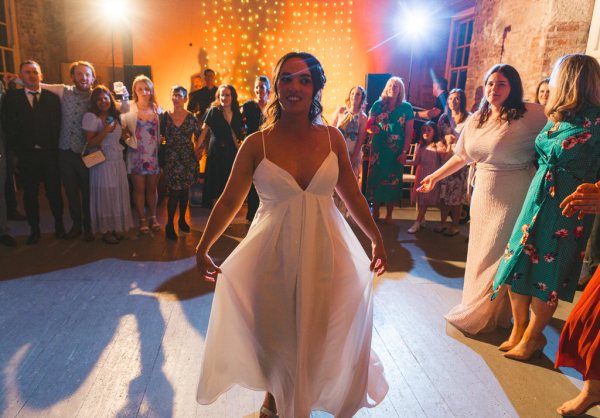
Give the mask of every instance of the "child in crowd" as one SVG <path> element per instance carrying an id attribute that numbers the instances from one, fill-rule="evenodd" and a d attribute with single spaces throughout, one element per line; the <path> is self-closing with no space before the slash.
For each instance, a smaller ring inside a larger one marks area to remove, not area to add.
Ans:
<path id="1" fill-rule="evenodd" d="M 425 214 L 429 206 L 438 206 L 440 194 L 437 185 L 429 194 L 419 193 L 415 190 L 423 178 L 436 171 L 441 165 L 441 153 L 445 152 L 445 148 L 443 144 L 440 140 L 439 132 L 436 125 L 433 121 L 428 121 L 423 126 L 421 130 L 421 138 L 416 148 L 414 159 L 406 163 L 416 166 L 416 177 L 413 189 L 411 195 L 411 201 L 416 201 L 418 214 L 415 222 L 407 231 L 412 234 L 418 232 L 425 222 Z"/>

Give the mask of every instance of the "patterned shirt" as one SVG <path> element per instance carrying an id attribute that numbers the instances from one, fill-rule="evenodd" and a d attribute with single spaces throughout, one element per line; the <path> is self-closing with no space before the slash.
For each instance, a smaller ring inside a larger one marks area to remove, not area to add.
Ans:
<path id="1" fill-rule="evenodd" d="M 90 102 L 91 91 L 83 92 L 77 89 L 75 85 L 68 86 L 60 84 L 54 85 L 43 84 L 42 87 L 47 89 L 58 95 L 61 100 L 62 110 L 62 118 L 59 142 L 59 148 L 63 150 L 69 150 L 78 153 L 82 152 L 85 142 L 85 135 L 82 128 L 82 124 L 83 116 L 88 110 Z"/>

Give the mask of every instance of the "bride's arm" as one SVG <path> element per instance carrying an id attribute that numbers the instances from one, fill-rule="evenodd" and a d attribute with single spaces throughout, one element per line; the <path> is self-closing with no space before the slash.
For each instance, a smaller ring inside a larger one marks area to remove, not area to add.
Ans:
<path id="1" fill-rule="evenodd" d="M 208 255 L 208 251 L 229 225 L 241 207 L 250 189 L 253 174 L 255 167 L 255 161 L 256 151 L 261 144 L 260 139 L 260 134 L 253 134 L 245 140 L 239 150 L 233 166 L 232 171 L 222 194 L 213 207 L 203 234 L 196 248 L 197 267 L 206 280 L 214 281 L 220 270 L 213 262 Z"/>
<path id="2" fill-rule="evenodd" d="M 338 195 L 342 198 L 352 217 L 357 223 L 361 229 L 369 238 L 372 244 L 372 249 L 371 270 L 376 270 L 378 275 L 384 274 L 387 266 L 387 258 L 382 238 L 380 232 L 371 215 L 367 201 L 360 191 L 356 177 L 351 166 L 345 142 L 341 133 L 336 129 L 329 127 L 332 140 L 332 146 L 338 157 L 339 173 L 336 188 Z"/>

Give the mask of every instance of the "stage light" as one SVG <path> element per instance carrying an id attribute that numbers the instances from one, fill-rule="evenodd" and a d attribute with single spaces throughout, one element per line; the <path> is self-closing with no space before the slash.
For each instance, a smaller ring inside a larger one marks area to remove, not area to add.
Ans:
<path id="1" fill-rule="evenodd" d="M 415 8 L 407 9 L 403 10 L 401 18 L 402 22 L 401 31 L 414 39 L 419 37 L 425 33 L 426 28 L 428 20 L 428 15 L 426 11 L 420 8 L 416 7 Z"/>
<path id="2" fill-rule="evenodd" d="M 124 21 L 128 13 L 128 7 L 126 0 L 105 0 L 101 3 L 102 7 L 102 12 L 106 19 L 113 24 L 119 22 Z"/>

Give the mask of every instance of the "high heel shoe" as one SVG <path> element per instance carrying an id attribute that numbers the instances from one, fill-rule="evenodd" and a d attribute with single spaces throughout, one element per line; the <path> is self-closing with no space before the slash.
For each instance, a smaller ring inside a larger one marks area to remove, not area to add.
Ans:
<path id="1" fill-rule="evenodd" d="M 140 233 L 144 234 L 148 234 L 150 230 L 149 226 L 148 228 L 147 219 L 145 218 L 140 218 L 139 221 L 139 225 L 140 223 L 139 229 Z"/>
<path id="2" fill-rule="evenodd" d="M 152 216 L 148 219 L 150 219 L 150 227 L 153 231 L 157 231 L 161 229 L 161 225 L 157 220 L 156 216 Z"/>
<path id="3" fill-rule="evenodd" d="M 543 354 L 543 350 L 547 343 L 546 338 L 542 336 L 537 342 L 531 342 L 531 349 L 522 353 L 518 353 L 512 352 L 520 343 L 508 352 L 504 353 L 504 357 L 514 360 L 526 362 L 534 358 L 540 358 Z"/>

